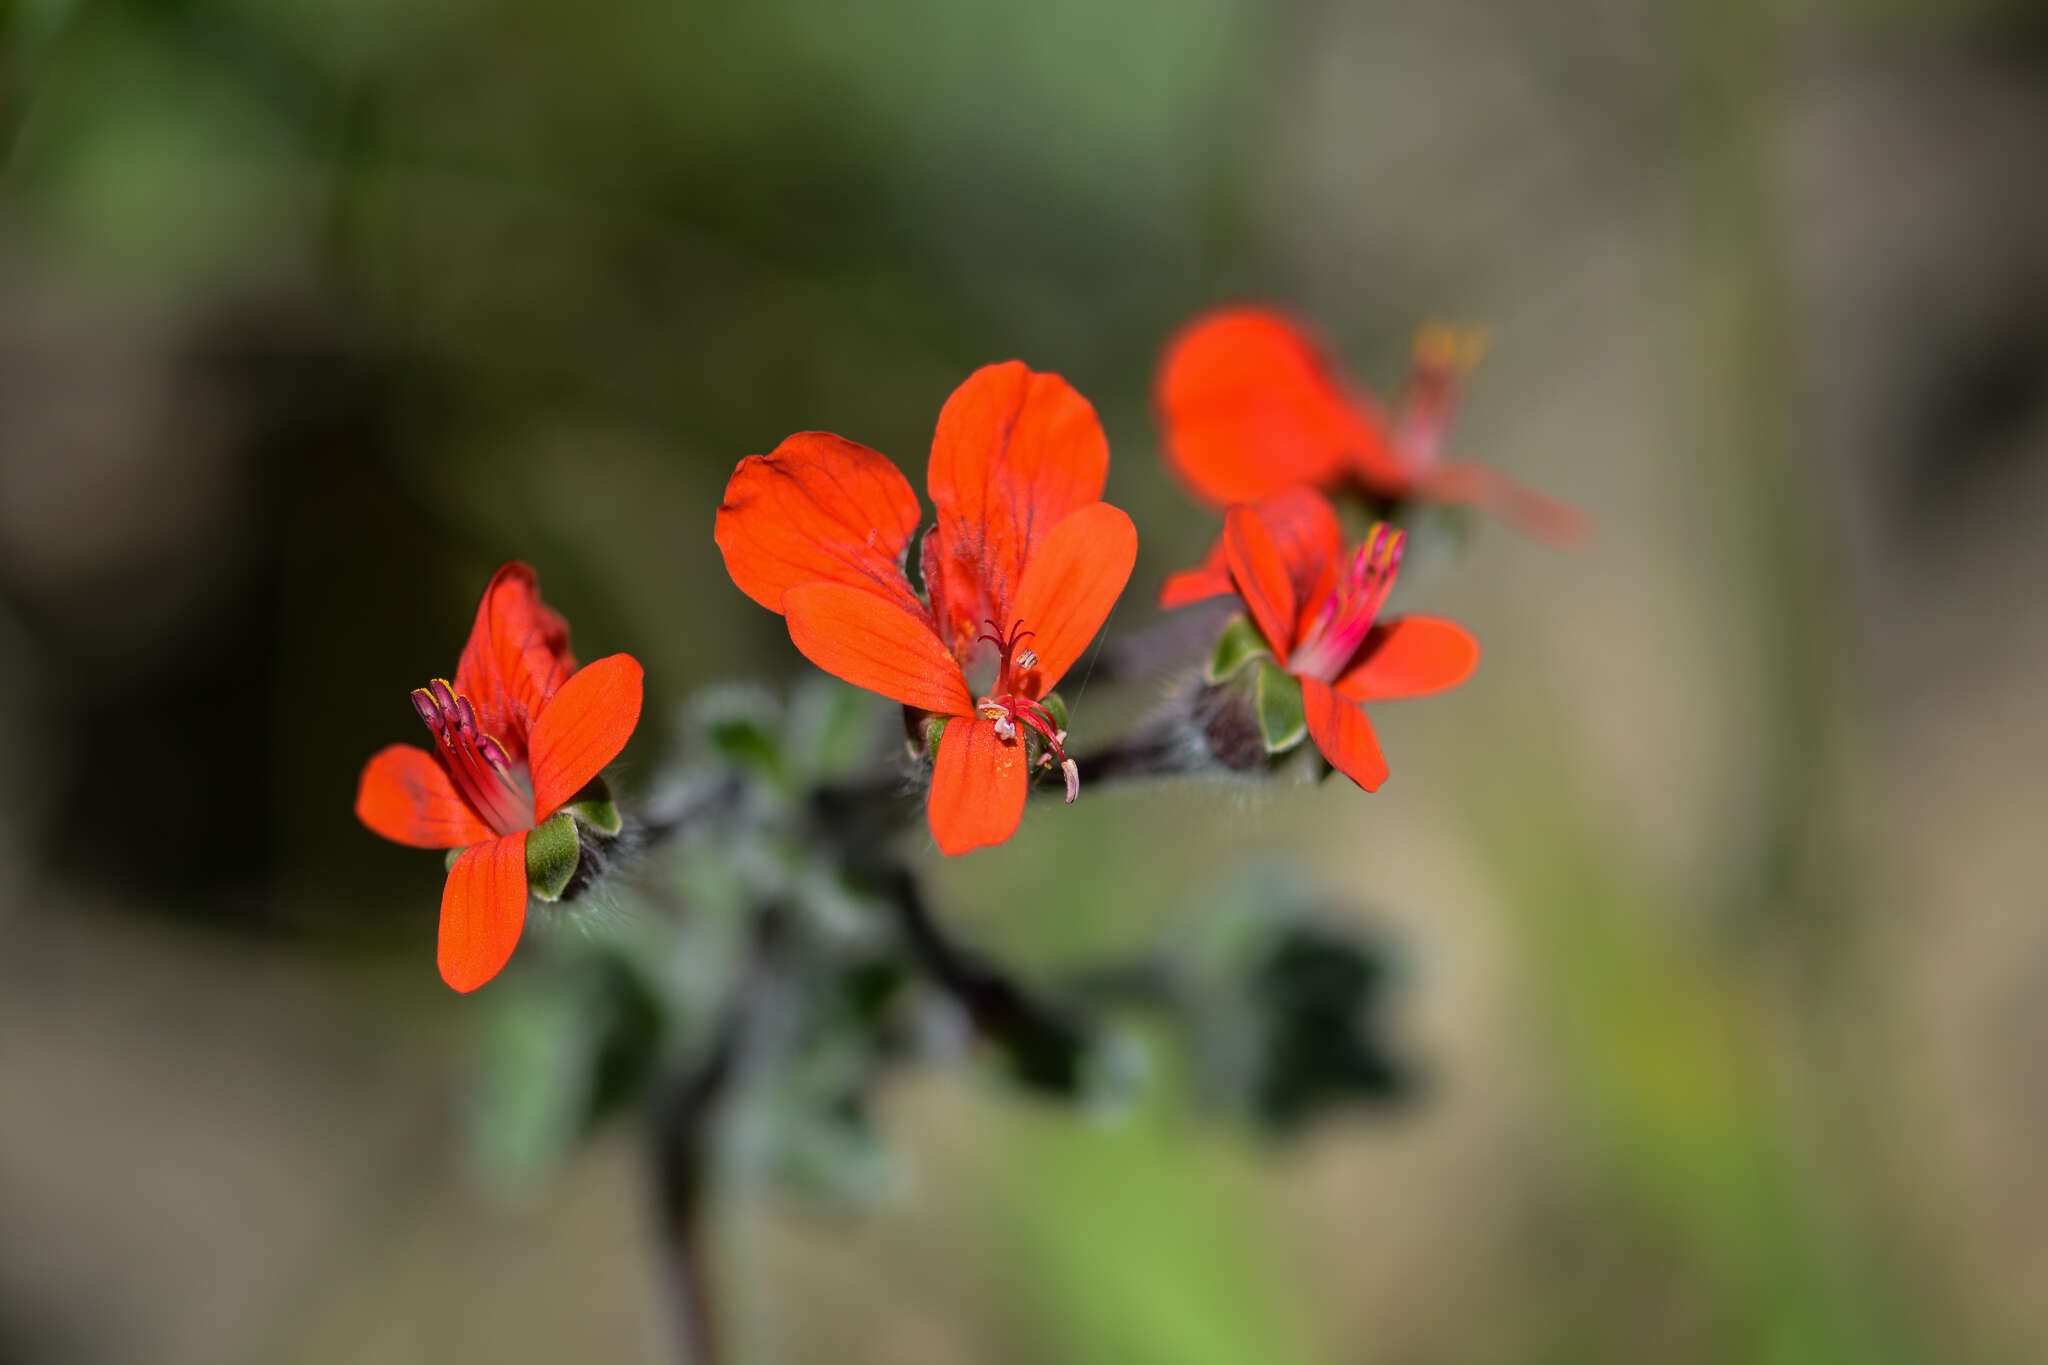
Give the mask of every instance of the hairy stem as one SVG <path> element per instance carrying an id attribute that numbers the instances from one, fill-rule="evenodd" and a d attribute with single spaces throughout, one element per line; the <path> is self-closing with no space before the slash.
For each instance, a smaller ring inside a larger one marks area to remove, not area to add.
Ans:
<path id="1" fill-rule="evenodd" d="M 1241 609 L 1235 597 L 1219 597 L 1177 610 L 1147 628 L 1106 639 L 1088 675 L 1090 681 L 1126 681 L 1156 678 L 1206 656 L 1228 618 Z"/>

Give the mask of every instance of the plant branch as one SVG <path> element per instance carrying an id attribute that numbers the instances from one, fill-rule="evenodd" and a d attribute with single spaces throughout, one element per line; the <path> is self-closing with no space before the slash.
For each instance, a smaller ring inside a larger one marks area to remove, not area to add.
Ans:
<path id="1" fill-rule="evenodd" d="M 852 870 L 857 881 L 892 909 L 904 948 L 912 964 L 933 984 L 957 1001 L 979 1034 L 1005 1051 L 1018 1080 L 1033 1088 L 1071 1095 L 1080 1089 L 1094 1034 L 1091 1022 L 1023 984 L 992 959 L 954 940 L 930 911 L 914 876 L 901 864 L 872 858 L 857 863 Z"/>
<path id="2" fill-rule="evenodd" d="M 1127 681 L 1155 678 L 1206 656 L 1227 619 L 1240 608 L 1235 597 L 1219 597 L 1176 610 L 1144 629 L 1105 640 L 1088 676 L 1091 681 Z"/>
<path id="3" fill-rule="evenodd" d="M 705 1244 L 709 1192 L 715 1161 L 717 1119 L 762 1029 L 762 1017 L 775 993 L 773 985 L 791 928 L 788 909 L 771 903 L 758 911 L 749 963 L 731 992 L 710 1040 L 698 1058 L 655 1096 L 652 1115 L 653 1163 L 669 1289 L 682 1365 L 718 1365 L 722 1350 Z"/>

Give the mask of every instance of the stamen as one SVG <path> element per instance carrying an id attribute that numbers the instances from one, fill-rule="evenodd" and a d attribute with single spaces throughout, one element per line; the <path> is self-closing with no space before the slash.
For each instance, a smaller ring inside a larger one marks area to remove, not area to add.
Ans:
<path id="1" fill-rule="evenodd" d="M 1405 548 L 1406 532 L 1380 522 L 1354 555 L 1336 589 L 1325 600 L 1291 658 L 1289 667 L 1296 673 L 1333 682 L 1350 662 L 1374 624 L 1394 585 Z"/>
<path id="2" fill-rule="evenodd" d="M 427 688 L 415 689 L 410 696 L 416 711 L 436 740 L 436 749 L 451 782 L 484 823 L 502 836 L 533 827 L 534 798 L 526 764 L 515 761 L 501 739 L 482 730 L 474 705 L 467 696 L 457 694 L 446 680 L 434 679 Z"/>
<path id="3" fill-rule="evenodd" d="M 1070 804 L 1078 794 L 1078 766 L 1063 752 L 1067 733 L 1056 725 L 1051 714 L 1040 701 L 1024 693 L 1023 676 L 1040 667 L 1040 657 L 1022 643 L 1035 634 L 1018 621 L 1006 632 L 992 617 L 985 622 L 989 629 L 976 638 L 994 644 L 1001 654 L 995 694 L 976 701 L 976 714 L 994 722 L 995 735 L 1005 743 L 1020 740 L 1022 727 L 1028 727 L 1042 738 L 1046 747 L 1036 763 L 1040 767 L 1060 766 L 1066 787 L 1066 799 Z"/>
<path id="4" fill-rule="evenodd" d="M 1418 332 L 1413 348 L 1410 374 L 1397 408 L 1393 434 L 1395 446 L 1409 472 L 1418 474 L 1430 468 L 1443 456 L 1456 410 L 1461 379 L 1477 365 L 1488 346 L 1485 329 L 1476 327 L 1456 328 L 1431 323 Z"/>

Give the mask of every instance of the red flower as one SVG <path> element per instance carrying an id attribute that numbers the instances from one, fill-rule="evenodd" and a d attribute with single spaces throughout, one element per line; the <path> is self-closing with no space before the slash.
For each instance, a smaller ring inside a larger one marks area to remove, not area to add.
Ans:
<path id="1" fill-rule="evenodd" d="M 1362 704 L 1432 694 L 1461 684 L 1478 665 L 1479 643 L 1458 624 L 1434 617 L 1410 616 L 1382 622 L 1377 618 L 1395 582 L 1406 534 L 1381 522 L 1364 543 L 1345 555 L 1337 515 L 1320 493 L 1298 488 L 1258 504 L 1233 506 L 1227 513 L 1222 545 L 1229 587 L 1242 600 L 1277 665 L 1299 682 L 1308 734 L 1326 759 L 1367 791 L 1376 790 L 1389 772 Z"/>
<path id="2" fill-rule="evenodd" d="M 1130 577 L 1137 539 L 1129 516 L 1100 500 L 1109 461 L 1105 437 L 1091 405 L 1059 377 L 1010 362 L 977 370 L 950 396 L 939 417 L 926 480 L 938 520 L 922 541 L 923 599 L 912 589 L 903 566 L 922 513 L 904 474 L 874 450 L 826 433 L 793 434 L 767 456 L 749 456 L 736 467 L 717 517 L 715 537 L 734 582 L 753 600 L 783 615 L 796 648 L 829 674 L 947 721 L 938 747 L 928 805 L 931 834 L 948 855 L 1004 842 L 1020 822 L 1027 786 L 1027 730 L 1041 736 L 1044 763 L 1061 766 L 1072 801 L 1077 776 L 1063 749 L 1064 733 L 1043 701 L 1097 633 Z"/>
<path id="3" fill-rule="evenodd" d="M 442 901 L 438 958 L 442 978 L 457 991 L 470 992 L 499 973 L 522 933 L 528 900 L 527 835 L 574 797 L 621 751 L 637 724 L 642 704 L 643 668 L 633 657 L 617 653 L 578 669 L 568 647 L 568 625 L 539 598 L 534 572 L 521 562 L 501 567 L 487 588 L 452 684 L 440 679 L 412 693 L 414 707 L 435 738 L 434 753 L 396 744 L 376 754 L 362 772 L 355 813 L 370 830 L 396 842 L 422 848 L 463 850 L 450 867 Z"/>
<path id="4" fill-rule="evenodd" d="M 1334 487 L 1349 483 L 1380 499 L 1480 504 L 1553 543 L 1571 543 L 1587 533 L 1583 515 L 1488 469 L 1444 458 L 1461 376 L 1478 360 L 1478 337 L 1431 326 L 1418 333 L 1409 380 L 1390 418 L 1376 402 L 1335 369 L 1321 347 L 1300 325 L 1278 312 L 1242 306 L 1213 312 L 1191 323 L 1169 344 L 1157 379 L 1156 398 L 1169 465 L 1195 496 L 1218 507 L 1253 502 L 1294 486 Z"/>

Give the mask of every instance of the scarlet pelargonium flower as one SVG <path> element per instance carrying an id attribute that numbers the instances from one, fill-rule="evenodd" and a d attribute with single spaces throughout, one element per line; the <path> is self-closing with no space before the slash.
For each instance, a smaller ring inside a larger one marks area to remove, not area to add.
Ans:
<path id="1" fill-rule="evenodd" d="M 1229 586 L 1247 608 L 1257 634 L 1235 627 L 1220 646 L 1212 673 L 1232 671 L 1262 654 L 1258 664 L 1275 678 L 1291 677 L 1299 688 L 1299 707 L 1269 704 L 1261 678 L 1260 717 L 1269 748 L 1276 751 L 1299 741 L 1301 725 L 1326 759 L 1367 791 L 1377 790 L 1389 772 L 1363 704 L 1426 695 L 1452 688 L 1468 678 L 1478 663 L 1479 645 L 1470 633 L 1451 621 L 1422 615 L 1378 620 L 1396 579 L 1406 534 L 1384 523 L 1376 525 L 1365 542 L 1346 554 L 1336 514 L 1322 494 L 1298 488 L 1254 505 L 1235 505 L 1226 514 L 1223 549 Z M 1274 725 L 1271 711 L 1288 718 Z"/>
<path id="2" fill-rule="evenodd" d="M 374 755 L 362 773 L 356 805 L 357 816 L 371 831 L 412 847 L 463 850 L 450 864 L 442 901 L 437 962 L 444 980 L 457 991 L 471 991 L 496 976 L 523 933 L 530 889 L 529 860 L 549 845 L 530 890 L 552 900 L 575 867 L 575 819 L 579 816 L 608 834 L 619 828 L 604 795 L 585 791 L 627 742 L 641 713 L 643 668 L 631 655 L 613 654 L 578 669 L 569 648 L 567 623 L 541 601 L 532 569 L 514 562 L 500 569 L 487 588 L 452 683 L 438 679 L 412 692 L 413 707 L 434 738 L 434 752 L 395 744 Z"/>
<path id="3" fill-rule="evenodd" d="M 1106 621 L 1134 566 L 1137 534 L 1127 514 L 1100 500 L 1109 463 L 1106 440 L 1092 406 L 1057 375 L 1037 373 L 1014 361 L 977 370 L 949 397 L 938 420 L 926 479 L 937 521 L 922 541 L 923 598 L 909 584 L 904 562 L 921 520 L 919 501 L 904 475 L 882 454 L 837 436 L 814 432 L 792 435 L 767 456 L 748 456 L 735 469 L 717 516 L 715 537 L 734 582 L 754 601 L 783 615 L 796 648 L 825 672 L 945 721 L 932 776 L 927 818 L 939 848 L 950 855 L 1005 841 L 1022 818 L 1034 734 L 1043 766 L 1061 768 L 1072 801 L 1077 772 L 1065 755 L 1062 723 L 1047 697 Z"/>
<path id="4" fill-rule="evenodd" d="M 1480 504 L 1548 540 L 1568 544 L 1587 533 L 1582 515 L 1487 468 L 1445 458 L 1461 378 L 1478 361 L 1478 334 L 1428 326 L 1417 335 L 1409 381 L 1389 415 L 1371 396 L 1340 373 L 1308 330 L 1282 313 L 1241 306 L 1214 312 L 1195 320 L 1169 343 L 1157 378 L 1156 399 L 1169 465 L 1194 495 L 1218 507 L 1253 502 L 1295 486 L 1355 486 L 1378 500 Z"/>

